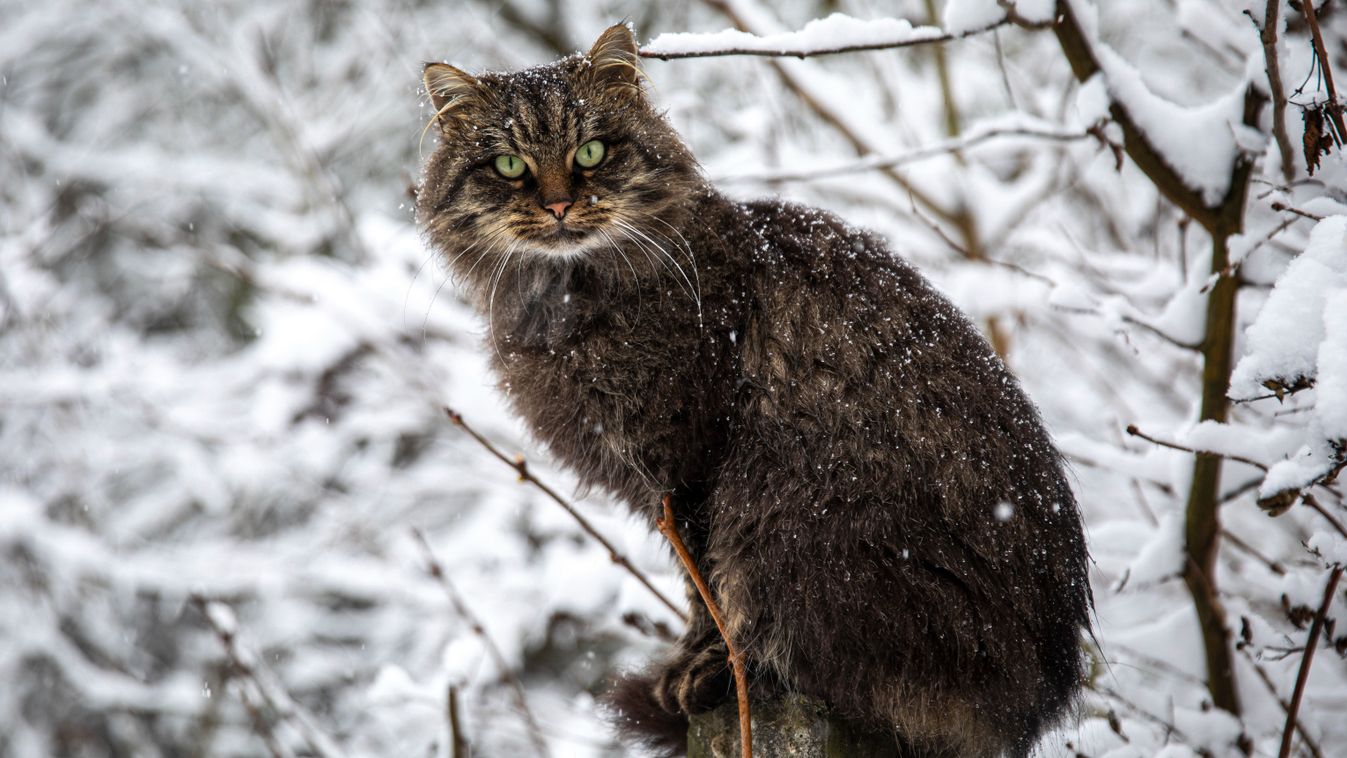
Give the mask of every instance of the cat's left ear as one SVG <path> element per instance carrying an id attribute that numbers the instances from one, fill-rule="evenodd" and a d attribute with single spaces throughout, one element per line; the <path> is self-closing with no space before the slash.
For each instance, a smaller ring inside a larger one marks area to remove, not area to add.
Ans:
<path id="1" fill-rule="evenodd" d="M 642 93 L 638 82 L 643 74 L 639 64 L 638 47 L 631 28 L 624 22 L 610 27 L 603 32 L 587 54 L 592 66 L 591 74 L 598 83 L 611 89 L 617 93 L 632 96 Z"/>
<path id="2" fill-rule="evenodd" d="M 462 117 L 460 111 L 466 106 L 481 99 L 481 89 L 477 80 L 469 74 L 461 70 L 443 63 L 426 63 L 423 74 L 423 83 L 435 110 L 435 119 L 440 123 L 442 128 L 447 127 L 453 119 Z"/>

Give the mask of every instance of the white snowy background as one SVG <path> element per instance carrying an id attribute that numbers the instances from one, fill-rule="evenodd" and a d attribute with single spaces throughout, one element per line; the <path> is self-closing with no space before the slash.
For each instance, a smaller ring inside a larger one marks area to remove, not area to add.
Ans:
<path id="1" fill-rule="evenodd" d="M 1097 619 L 1090 688 L 1075 722 L 1043 739 L 1042 756 L 1276 755 L 1310 629 L 1334 564 L 1347 562 L 1343 486 L 1323 480 L 1342 460 L 1347 432 L 1347 165 L 1336 149 L 1310 178 L 1301 152 L 1302 108 L 1328 99 L 1298 6 L 1281 5 L 1277 47 L 1294 164 L 1285 174 L 1266 106 L 1256 126 L 1240 125 L 1245 89 L 1268 92 L 1259 0 L 1072 0 L 1104 72 L 1079 86 L 1051 29 L 1050 0 L 837 0 L 636 2 L 632 0 L 310 0 L 150 1 L 0 0 L 0 756 L 449 756 L 451 689 L 460 732 L 476 755 L 622 756 L 594 704 L 606 675 L 653 655 L 679 620 L 558 508 L 449 421 L 445 406 L 567 495 L 573 484 L 505 411 L 477 346 L 481 328 L 413 227 L 408 192 L 434 139 L 418 77 L 424 60 L 447 60 L 470 70 L 519 68 L 586 47 L 607 24 L 628 19 L 659 54 L 745 48 L 796 51 L 966 33 L 954 42 L 808 58 L 715 57 L 646 62 L 652 93 L 727 193 L 796 197 L 878 230 L 981 324 L 1034 398 L 1068 460 L 1089 533 Z M 1239 159 L 1253 163 L 1243 233 L 1232 238 L 1230 275 L 1240 282 L 1229 423 L 1199 422 L 1205 304 L 1213 286 L 1210 238 L 1123 156 L 1109 101 L 1121 101 L 1193 192 L 1219 200 Z M 1194 604 L 1182 580 L 1185 512 L 1195 455 L 1183 448 L 1224 454 L 1218 584 L 1242 701 L 1239 717 L 1212 707 Z M 1347 612 L 1339 584 L 1304 689 L 1292 754 L 1347 756 Z M 581 513 L 665 593 L 681 597 L 679 577 L 658 537 L 597 495 L 576 501 Z M 1321 0 L 1320 21 L 1332 70 L 1347 86 L 1347 8 Z M 1274 496 L 1286 511 L 1272 519 L 1256 502 Z M 433 577 L 417 529 L 444 571 Z M 1012 6 L 1024 25 L 998 25 Z"/>

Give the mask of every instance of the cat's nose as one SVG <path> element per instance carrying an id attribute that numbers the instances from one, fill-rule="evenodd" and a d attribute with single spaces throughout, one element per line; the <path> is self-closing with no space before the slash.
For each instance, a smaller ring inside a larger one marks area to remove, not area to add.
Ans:
<path id="1" fill-rule="evenodd" d="M 546 204 L 543 207 L 550 211 L 558 220 L 562 219 L 566 212 L 567 208 L 573 204 L 573 200 L 562 200 Z"/>

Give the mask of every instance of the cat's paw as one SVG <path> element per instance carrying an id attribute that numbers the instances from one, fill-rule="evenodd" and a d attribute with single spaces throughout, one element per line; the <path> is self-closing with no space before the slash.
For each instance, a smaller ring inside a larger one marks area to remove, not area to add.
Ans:
<path id="1" fill-rule="evenodd" d="M 693 651 L 682 651 L 664 667 L 656 683 L 655 696 L 665 708 L 671 711 L 690 715 L 710 710 L 733 696 L 733 682 L 726 648 L 722 642 Z"/>

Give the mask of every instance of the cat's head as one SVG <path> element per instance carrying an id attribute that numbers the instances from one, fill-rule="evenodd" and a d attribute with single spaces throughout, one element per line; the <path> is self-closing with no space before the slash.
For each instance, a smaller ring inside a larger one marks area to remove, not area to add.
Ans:
<path id="1" fill-rule="evenodd" d="M 428 162 L 417 199 L 418 216 L 432 243 L 449 258 L 456 272 L 492 272 L 496 261 L 557 260 L 614 255 L 616 246 L 671 243 L 671 225 L 702 185 L 699 170 L 686 147 L 643 92 L 635 39 L 624 24 L 606 29 L 588 53 L 520 72 L 471 74 L 436 62 L 425 66 L 424 83 L 434 109 L 440 144 Z"/>

